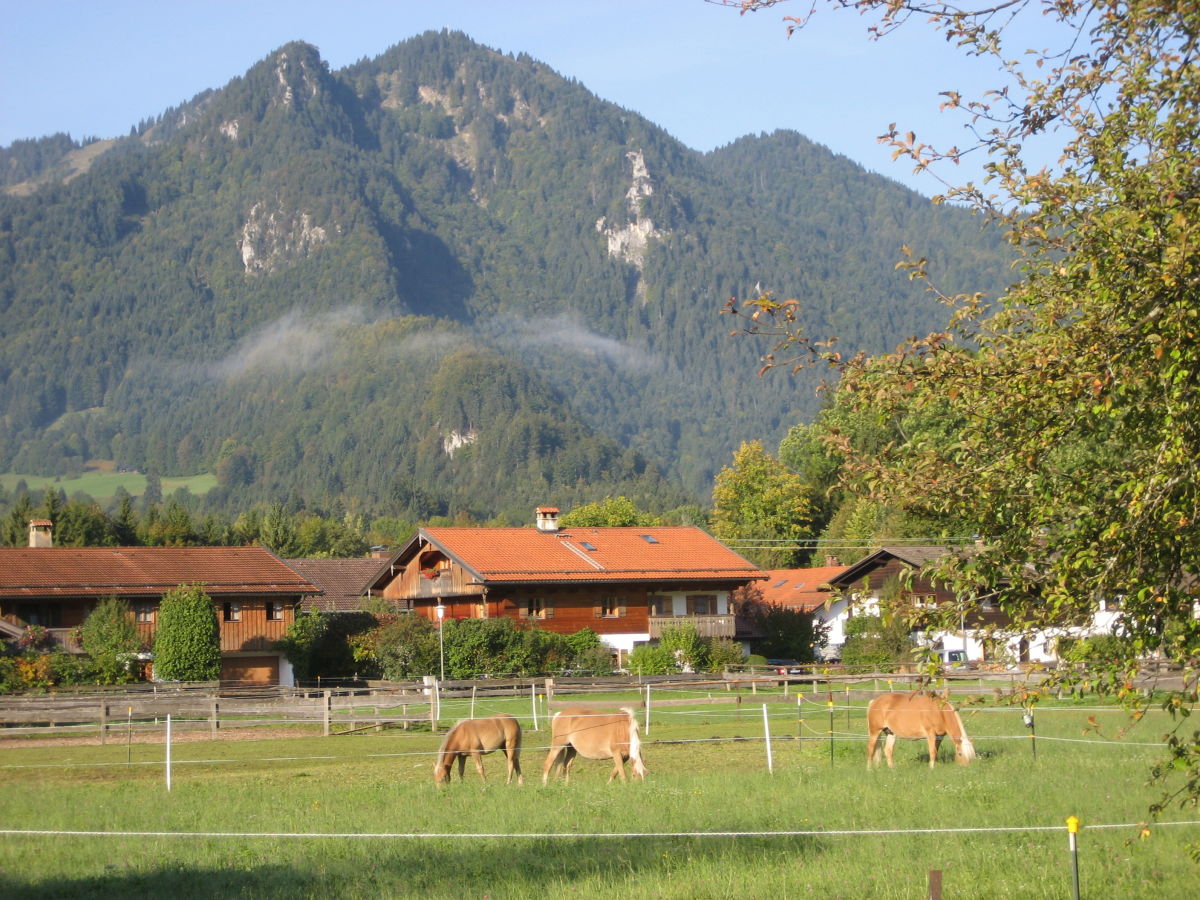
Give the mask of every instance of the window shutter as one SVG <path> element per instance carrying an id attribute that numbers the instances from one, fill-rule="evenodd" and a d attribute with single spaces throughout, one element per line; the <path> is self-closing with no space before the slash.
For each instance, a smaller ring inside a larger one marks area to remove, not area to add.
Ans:
<path id="1" fill-rule="evenodd" d="M 528 604 L 523 602 L 518 604 L 518 617 L 522 619 L 528 619 Z"/>
<path id="2" fill-rule="evenodd" d="M 543 618 L 549 619 L 554 617 L 554 608 L 551 602 L 547 601 L 543 607 Z"/>
<path id="3" fill-rule="evenodd" d="M 594 605 L 594 618 L 603 618 L 603 605 Z"/>
<path id="4" fill-rule="evenodd" d="M 617 612 L 618 617 L 625 617 L 627 614 L 627 607 L 623 605 L 618 607 Z"/>

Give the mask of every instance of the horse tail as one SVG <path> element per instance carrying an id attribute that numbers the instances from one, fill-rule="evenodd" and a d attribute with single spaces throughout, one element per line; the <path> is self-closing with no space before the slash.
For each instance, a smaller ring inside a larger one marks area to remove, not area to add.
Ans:
<path id="1" fill-rule="evenodd" d="M 957 726 L 960 736 L 960 748 L 959 752 L 962 758 L 964 764 L 969 763 L 976 755 L 972 742 L 968 736 L 964 725 L 958 711 L 951 707 L 950 711 Z"/>
<path id="2" fill-rule="evenodd" d="M 641 744 L 638 724 L 635 712 L 632 708 L 624 707 L 620 710 L 627 714 L 629 721 L 629 758 L 631 762 L 634 774 L 643 780 L 648 773 L 641 755 Z"/>

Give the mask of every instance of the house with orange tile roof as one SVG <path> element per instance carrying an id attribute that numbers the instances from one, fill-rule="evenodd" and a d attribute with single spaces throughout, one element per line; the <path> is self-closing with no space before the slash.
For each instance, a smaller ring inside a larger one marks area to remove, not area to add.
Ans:
<path id="1" fill-rule="evenodd" d="M 844 639 L 844 623 L 848 615 L 847 604 L 835 591 L 832 585 L 849 567 L 841 565 L 827 565 L 822 567 L 795 569 L 775 569 L 765 571 L 767 579 L 757 585 L 765 603 L 794 611 L 811 614 L 815 624 L 821 627 L 826 637 L 826 643 L 821 652 L 823 656 L 832 659 L 837 658 Z"/>
<path id="2" fill-rule="evenodd" d="M 702 636 L 736 638 L 737 632 L 729 595 L 737 588 L 763 577 L 762 570 L 696 527 L 559 527 L 556 507 L 539 507 L 536 528 L 424 527 L 389 560 L 370 592 L 429 619 L 508 617 L 555 632 L 572 633 L 586 627 L 596 632 L 607 645 L 621 654 L 662 635 L 663 629 L 683 621 L 693 622 Z"/>
<path id="3" fill-rule="evenodd" d="M 101 599 L 115 596 L 128 601 L 134 612 L 136 629 L 149 648 L 157 625 L 158 608 L 164 594 L 183 584 L 200 584 L 213 601 L 220 629 L 223 682 L 292 685 L 291 667 L 276 645 L 284 636 L 302 599 L 320 590 L 263 547 L 166 547 L 76 548 L 52 546 L 49 521 L 33 521 L 29 548 L 0 548 L 0 638 L 18 637 L 28 625 L 44 626 L 54 641 L 69 652 L 81 652 L 73 634 Z"/>

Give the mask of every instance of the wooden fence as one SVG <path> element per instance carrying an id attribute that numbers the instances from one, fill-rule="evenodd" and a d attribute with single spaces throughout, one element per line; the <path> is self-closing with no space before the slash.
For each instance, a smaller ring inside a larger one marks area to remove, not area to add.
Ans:
<path id="1" fill-rule="evenodd" d="M 175 730 L 208 732 L 212 739 L 231 729 L 268 726 L 317 728 L 327 737 L 369 729 L 428 727 L 439 731 L 442 702 L 453 700 L 544 696 L 548 709 L 579 704 L 597 708 L 644 707 L 648 697 L 652 708 L 718 702 L 741 703 L 744 695 L 762 702 L 794 702 L 796 696 L 861 700 L 887 690 L 907 690 L 925 686 L 920 675 L 913 673 L 835 673 L 828 671 L 785 674 L 771 669 L 732 671 L 720 676 L 690 675 L 569 678 L 492 678 L 438 683 L 432 678 L 403 682 L 371 681 L 352 687 L 314 689 L 275 687 L 224 689 L 215 684 L 183 685 L 137 685 L 124 690 L 112 689 L 0 696 L 0 737 L 34 734 L 98 734 L 102 744 L 115 735 L 127 740 L 134 733 L 161 733 L 168 715 Z M 946 687 L 955 695 L 1010 688 L 1012 673 L 974 673 L 947 680 Z M 627 696 L 634 690 L 640 695 L 636 701 Z M 557 699 L 557 694 L 570 694 L 570 700 Z M 625 698 L 605 697 L 618 692 Z"/>

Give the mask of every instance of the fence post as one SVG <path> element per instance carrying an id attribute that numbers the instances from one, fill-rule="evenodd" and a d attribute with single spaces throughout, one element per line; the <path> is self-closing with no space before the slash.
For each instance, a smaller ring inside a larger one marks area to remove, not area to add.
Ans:
<path id="1" fill-rule="evenodd" d="M 538 718 L 536 696 L 536 684 L 531 682 L 531 700 L 532 714 L 533 730 L 535 731 L 539 730 L 538 725 Z"/>
<path id="2" fill-rule="evenodd" d="M 107 702 L 101 702 L 100 707 L 100 742 L 103 746 L 106 742 L 107 725 L 108 713 L 108 706 Z"/>
<path id="3" fill-rule="evenodd" d="M 210 720 L 210 733 L 213 739 L 216 738 L 219 727 L 219 703 L 215 698 L 211 701 Z"/>
<path id="4" fill-rule="evenodd" d="M 942 870 L 929 870 L 928 877 L 929 880 L 928 885 L 929 888 L 928 895 L 929 900 L 942 900 Z"/>
<path id="5" fill-rule="evenodd" d="M 767 759 L 768 773 L 773 775 L 773 764 L 771 740 L 767 704 L 763 703 L 762 706 L 765 742 Z"/>
<path id="6" fill-rule="evenodd" d="M 1066 821 L 1069 838 L 1069 851 L 1071 855 L 1074 900 L 1080 900 L 1080 886 L 1078 860 L 1077 834 L 1080 828 L 1080 820 L 1075 816 L 1069 816 Z"/>
<path id="7" fill-rule="evenodd" d="M 834 762 L 834 704 L 832 698 L 832 692 L 830 692 L 830 696 L 828 701 L 829 713 L 829 749 L 830 765 L 832 766 Z"/>
<path id="8" fill-rule="evenodd" d="M 326 689 L 323 693 L 322 711 L 323 717 L 323 736 L 331 736 L 331 730 L 332 690 Z"/>
<path id="9" fill-rule="evenodd" d="M 651 688 L 650 684 L 647 684 L 645 694 L 645 732 L 648 736 L 650 732 L 651 717 L 650 719 L 651 707 Z"/>
<path id="10" fill-rule="evenodd" d="M 165 751 L 166 788 L 168 792 L 171 790 L 172 783 L 171 778 L 171 755 L 172 733 L 172 725 L 171 714 L 167 713 L 166 720 Z"/>

